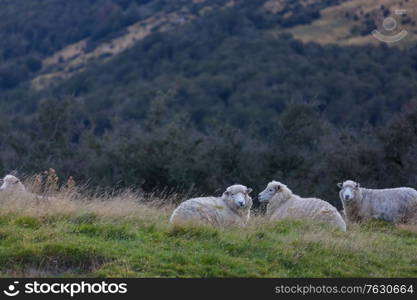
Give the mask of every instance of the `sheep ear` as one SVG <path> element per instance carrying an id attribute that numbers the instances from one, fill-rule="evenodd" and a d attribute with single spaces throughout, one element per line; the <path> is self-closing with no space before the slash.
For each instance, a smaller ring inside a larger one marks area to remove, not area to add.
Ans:
<path id="1" fill-rule="evenodd" d="M 360 188 L 360 183 L 356 183 L 356 188 Z"/>
<path id="2" fill-rule="evenodd" d="M 277 185 L 275 188 L 276 191 L 280 191 L 281 189 L 281 185 Z"/>
<path id="3" fill-rule="evenodd" d="M 254 190 L 252 188 L 248 188 L 247 190 L 247 194 L 249 194 Z"/>
<path id="4" fill-rule="evenodd" d="M 341 183 L 337 183 L 337 186 L 340 188 L 344 187 L 343 186 L 343 184 Z"/>
<path id="5" fill-rule="evenodd" d="M 224 195 L 229 196 L 230 194 L 230 192 L 226 190 L 224 193 Z"/>

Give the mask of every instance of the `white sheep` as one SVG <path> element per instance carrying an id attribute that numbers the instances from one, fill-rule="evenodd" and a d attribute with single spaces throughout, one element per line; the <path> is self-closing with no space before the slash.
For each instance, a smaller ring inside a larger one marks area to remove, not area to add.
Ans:
<path id="1" fill-rule="evenodd" d="M 249 194 L 253 190 L 245 186 L 236 184 L 228 187 L 221 197 L 207 197 L 193 198 L 185 201 L 178 206 L 174 211 L 169 221 L 174 224 L 185 224 L 190 223 L 209 224 L 217 226 L 240 225 L 246 224 L 250 216 L 250 211 L 252 204 L 252 200 Z"/>
<path id="2" fill-rule="evenodd" d="M 29 197 L 30 197 L 40 200 L 38 199 L 43 199 L 52 200 L 56 199 L 55 197 L 51 197 L 40 195 L 35 194 L 28 192 L 22 182 L 15 176 L 9 174 L 4 177 L 1 181 L 2 181 L 2 183 L 0 187 L 0 192 L 2 192 L 10 194 L 16 194 L 20 196 Z"/>
<path id="3" fill-rule="evenodd" d="M 412 220 L 412 216 L 415 212 L 417 205 L 417 192 L 415 189 L 404 187 L 388 189 L 369 189 L 360 187 L 360 184 L 351 180 L 348 180 L 338 184 L 338 187 L 341 188 L 339 195 L 343 205 L 348 221 L 353 222 L 359 222 L 371 219 L 380 219 L 396 223 L 413 223 L 417 220 Z"/>
<path id="4" fill-rule="evenodd" d="M 259 194 L 259 201 L 268 203 L 267 206 L 267 217 L 271 220 L 292 219 L 311 220 L 328 223 L 343 231 L 346 231 L 346 224 L 336 208 L 327 202 L 316 198 L 303 198 L 294 194 L 286 185 L 276 181 L 272 181 L 267 185 L 266 189 Z"/>
<path id="5" fill-rule="evenodd" d="M 24 186 L 18 178 L 12 175 L 6 175 L 2 180 L 2 184 L 0 187 L 0 191 L 17 192 L 26 192 L 26 188 Z"/>

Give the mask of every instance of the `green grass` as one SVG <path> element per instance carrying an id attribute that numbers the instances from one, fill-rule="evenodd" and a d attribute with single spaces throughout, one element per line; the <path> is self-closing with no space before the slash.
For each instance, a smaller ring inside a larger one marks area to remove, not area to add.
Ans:
<path id="1" fill-rule="evenodd" d="M 220 228 L 205 226 L 186 227 L 170 226 L 168 219 L 175 206 L 168 204 L 182 200 L 173 195 L 160 199 L 148 195 L 145 202 L 143 196 L 127 191 L 117 194 L 86 196 L 82 192 L 76 190 L 54 193 L 55 199 L 49 200 L 34 199 L 29 195 L 0 193 L 0 277 L 211 277 L 417 277 L 417 227 L 407 226 L 399 227 L 389 223 L 375 221 L 360 225 L 348 225 L 348 232 L 341 232 L 321 224 L 297 221 L 267 222 L 263 216 L 253 216 L 246 227 Z"/>
<path id="2" fill-rule="evenodd" d="M 390 224 L 379 222 L 350 226 L 347 233 L 338 232 L 319 224 L 313 224 L 294 221 L 286 221 L 275 223 L 265 223 L 261 217 L 257 217 L 245 228 L 218 229 L 209 227 L 171 227 L 168 223 L 169 209 L 150 208 L 145 215 L 140 213 L 140 206 L 137 214 L 126 216 L 87 212 L 57 215 L 33 213 L 27 211 L 5 212 L 0 208 L 0 275 L 6 276 L 121 277 L 417 277 L 417 232 L 415 228 L 399 228 Z"/>

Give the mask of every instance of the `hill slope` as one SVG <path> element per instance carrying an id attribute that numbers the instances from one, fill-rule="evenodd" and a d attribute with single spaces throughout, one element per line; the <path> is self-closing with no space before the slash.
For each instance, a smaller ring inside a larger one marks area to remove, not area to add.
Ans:
<path id="1" fill-rule="evenodd" d="M 206 227 L 169 227 L 168 218 L 173 207 L 156 205 L 149 202 L 143 203 L 144 199 L 128 193 L 94 200 L 78 196 L 77 200 L 68 200 L 68 194 L 59 196 L 59 200 L 49 203 L 26 201 L 22 199 L 1 197 L 0 216 L 0 248 L 0 276 L 31 277 L 229 277 L 417 277 L 417 259 L 415 251 L 416 228 L 410 227 L 397 228 L 389 224 L 378 222 L 361 225 L 350 225 L 347 233 L 334 231 L 322 225 L 288 221 L 268 224 L 260 217 L 255 217 L 247 228 L 217 229 Z"/>
<path id="2" fill-rule="evenodd" d="M 348 178 L 356 180 L 369 187 L 416 186 L 417 176 L 416 94 L 417 90 L 417 47 L 398 48 L 385 45 L 373 46 L 301 42 L 288 33 L 303 26 L 314 29 L 316 23 L 327 19 L 327 12 L 360 2 L 318 0 L 277 2 L 244 0 L 189 1 L 135 0 L 92 1 L 89 6 L 82 2 L 56 0 L 46 7 L 47 1 L 1 1 L 6 9 L 0 11 L 0 42 L 2 51 L 0 73 L 0 174 L 16 171 L 29 175 L 51 167 L 62 173 L 101 188 L 139 186 L 149 192 L 166 188 L 212 194 L 238 181 L 260 191 L 271 178 L 283 181 L 301 195 L 320 197 L 339 206 L 336 183 Z M 40 78 L 55 78 L 42 84 Z"/>
<path id="3" fill-rule="evenodd" d="M 417 17 L 414 1 L 392 0 L 373 1 L 363 0 L 352 0 L 350 1 L 340 1 L 339 4 L 326 7 L 320 10 L 320 17 L 305 25 L 297 25 L 284 30 L 293 34 L 296 38 L 306 42 L 315 42 L 323 44 L 354 45 L 363 45 L 370 44 L 377 45 L 382 42 L 372 35 L 373 30 L 378 30 L 387 37 L 394 36 L 404 30 L 408 32 L 404 39 L 390 45 L 396 47 L 408 47 L 415 44 L 417 37 L 416 17 Z M 388 30 L 383 27 L 384 20 L 392 17 L 395 21 L 394 27 Z M 271 2 L 284 2 L 279 0 Z"/>
<path id="4" fill-rule="evenodd" d="M 407 47 L 416 43 L 416 30 L 415 13 L 412 1 L 388 0 L 375 2 L 364 0 L 341 1 L 313 0 L 290 1 L 286 0 L 265 0 L 253 5 L 243 1 L 232 1 L 228 0 L 206 1 L 185 0 L 173 2 L 158 0 L 111 0 L 105 2 L 91 1 L 89 5 L 69 3 L 59 0 L 49 3 L 30 0 L 26 2 L 2 0 L 3 10 L 0 16 L 4 21 L 0 22 L 2 53 L 1 61 L 6 62 L 0 73 L 0 88 L 9 89 L 28 79 L 32 80 L 33 87 L 37 89 L 46 87 L 57 79 L 65 79 L 87 68 L 91 62 L 101 63 L 131 47 L 138 41 L 151 34 L 178 29 L 193 20 L 204 18 L 209 12 L 217 14 L 226 9 L 235 7 L 240 8 L 250 6 L 254 12 L 270 17 L 270 31 L 274 34 L 289 32 L 302 42 L 315 42 L 323 44 L 355 45 L 382 44 L 371 35 L 374 29 L 382 30 L 382 34 L 393 35 L 402 29 L 407 30 L 408 36 L 392 46 Z M 389 32 L 382 27 L 383 20 L 388 17 L 393 17 L 398 22 L 396 30 Z M 395 13 L 400 10 L 404 12 L 400 16 Z"/>

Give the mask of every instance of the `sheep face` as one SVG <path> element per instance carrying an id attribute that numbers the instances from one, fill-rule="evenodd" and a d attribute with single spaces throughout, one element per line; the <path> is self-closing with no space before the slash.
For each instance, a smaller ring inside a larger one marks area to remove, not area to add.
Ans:
<path id="1" fill-rule="evenodd" d="M 250 208 L 252 205 L 252 200 L 250 196 L 248 195 L 251 193 L 252 189 L 242 185 L 234 185 L 227 188 L 222 197 L 227 203 L 235 207 L 236 208 L 241 209 Z"/>
<path id="2" fill-rule="evenodd" d="M 360 184 L 350 180 L 340 183 L 339 182 L 338 187 L 341 188 L 339 194 L 342 201 L 348 202 L 356 198 L 359 192 Z"/>
<path id="3" fill-rule="evenodd" d="M 267 186 L 265 190 L 260 193 L 258 198 L 260 202 L 266 202 L 266 203 L 270 202 L 273 197 L 278 196 L 279 199 L 283 198 L 282 199 L 286 198 L 287 194 L 291 193 L 287 186 L 281 183 L 276 181 L 271 181 Z"/>
<path id="4" fill-rule="evenodd" d="M 2 181 L 2 184 L 0 188 L 0 191 L 9 191 L 13 192 L 18 191 L 24 192 L 26 190 L 25 188 L 18 178 L 12 175 L 6 175 Z"/>

